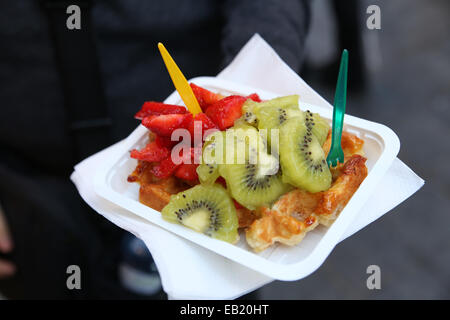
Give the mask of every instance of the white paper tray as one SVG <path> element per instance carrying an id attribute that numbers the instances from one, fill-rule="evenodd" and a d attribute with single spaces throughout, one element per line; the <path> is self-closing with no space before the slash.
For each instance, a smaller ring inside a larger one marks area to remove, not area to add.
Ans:
<path id="1" fill-rule="evenodd" d="M 273 278 L 281 280 L 298 280 L 314 272 L 323 262 L 342 237 L 344 233 L 372 192 L 376 192 L 375 188 L 397 155 L 400 145 L 399 139 L 393 131 L 386 126 L 351 116 L 346 115 L 344 129 L 365 140 L 364 151 L 367 158 L 368 175 L 339 216 L 330 228 L 320 226 L 307 234 L 301 243 L 295 246 L 275 245 L 261 253 L 256 254 L 247 245 L 244 233 L 236 245 L 213 239 L 180 225 L 170 223 L 162 219 L 159 212 L 148 207 L 138 201 L 139 187 L 138 183 L 127 183 L 127 177 L 135 168 L 137 161 L 129 157 L 129 150 L 143 147 L 147 141 L 148 131 L 145 127 L 139 126 L 125 141 L 121 149 L 99 168 L 94 180 L 95 191 L 100 196 L 169 231 L 245 266 Z M 234 94 L 248 95 L 255 92 L 259 94 L 262 99 L 271 99 L 279 95 L 243 85 L 210 77 L 199 77 L 189 81 L 208 89 L 225 95 Z M 304 110 L 308 109 L 319 114 L 331 122 L 333 110 L 302 103 L 300 98 L 300 108 Z M 182 100 L 175 91 L 166 99 L 164 103 L 183 105 Z"/>

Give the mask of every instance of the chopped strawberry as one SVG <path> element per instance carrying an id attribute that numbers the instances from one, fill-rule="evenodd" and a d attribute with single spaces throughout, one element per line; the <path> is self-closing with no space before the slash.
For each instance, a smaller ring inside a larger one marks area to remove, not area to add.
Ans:
<path id="1" fill-rule="evenodd" d="M 209 106 L 218 101 L 222 99 L 224 97 L 219 94 L 214 93 L 208 90 L 198 86 L 193 83 L 190 84 L 190 85 L 197 100 L 202 110 L 205 112 Z"/>
<path id="2" fill-rule="evenodd" d="M 175 114 L 184 114 L 188 112 L 185 107 L 177 105 L 165 104 L 160 102 L 146 101 L 142 106 L 140 110 L 135 114 L 135 118 L 141 120 L 146 117 L 152 115 Z"/>
<path id="3" fill-rule="evenodd" d="M 247 95 L 247 98 L 252 100 L 256 102 L 260 102 L 262 101 L 259 96 L 258 94 L 254 93 L 252 95 L 251 93 L 248 97 Z"/>
<path id="4" fill-rule="evenodd" d="M 156 177 L 161 178 L 166 178 L 170 176 L 175 173 L 176 176 L 182 179 L 193 181 L 197 179 L 196 168 L 199 164 L 195 164 L 194 160 L 195 154 L 195 148 L 190 147 L 186 149 L 188 154 L 184 154 L 185 148 L 180 149 L 180 153 L 181 159 L 176 160 L 177 162 L 181 160 L 181 163 L 175 164 L 172 158 L 172 152 L 168 157 L 164 159 L 158 164 L 152 168 L 152 172 Z M 195 177 L 192 172 L 195 171 Z M 178 169 L 180 171 L 177 173 Z M 179 168 L 183 167 L 183 169 Z"/>
<path id="5" fill-rule="evenodd" d="M 145 161 L 154 162 L 160 161 L 170 155 L 170 152 L 168 148 L 163 146 L 158 145 L 155 141 L 148 143 L 143 149 L 139 150 L 134 149 L 130 153 L 131 157 L 136 159 Z"/>
<path id="6" fill-rule="evenodd" d="M 207 108 L 206 113 L 214 123 L 218 126 L 220 130 L 224 130 L 232 126 L 233 126 L 235 120 L 241 117 L 242 113 L 241 109 L 243 104 L 248 98 L 242 96 L 232 95 L 218 101 L 212 105 Z"/>
<path id="7" fill-rule="evenodd" d="M 201 132 L 197 132 L 197 134 L 201 134 L 201 138 L 199 140 L 201 142 L 206 131 L 212 129 L 217 129 L 218 131 L 218 128 L 214 122 L 204 113 L 197 113 L 191 122 L 188 127 L 189 133 L 190 131 L 192 141 L 194 141 L 195 133 L 194 126 L 195 122 L 199 122 L 201 123 Z M 198 129 L 199 125 L 197 125 Z"/>
<path id="8" fill-rule="evenodd" d="M 227 188 L 226 181 L 223 177 L 219 176 L 215 182 L 220 184 L 225 188 Z"/>
<path id="9" fill-rule="evenodd" d="M 176 141 L 171 141 L 171 138 L 169 137 L 165 137 L 157 135 L 156 136 L 155 140 L 156 144 L 162 147 L 166 147 L 170 149 L 178 142 Z"/>
<path id="10" fill-rule="evenodd" d="M 183 164 L 199 164 L 201 161 L 201 157 L 202 147 L 200 146 L 198 147 L 189 147 L 189 149 L 188 154 L 185 155 L 183 151 L 185 150 L 183 148 L 181 151 L 182 160 Z"/>
<path id="11" fill-rule="evenodd" d="M 158 164 L 154 166 L 151 170 L 152 173 L 157 177 L 161 179 L 164 179 L 170 177 L 180 165 L 181 164 L 175 164 L 172 160 L 170 154 L 168 157 L 164 159 Z"/>
<path id="12" fill-rule="evenodd" d="M 189 113 L 185 114 L 171 114 L 145 117 L 142 121 L 142 124 L 152 131 L 158 135 L 166 137 L 170 137 L 172 133 L 175 129 L 182 128 L 186 129 L 189 124 L 192 120 L 192 114 Z"/>
<path id="13" fill-rule="evenodd" d="M 198 166 L 198 164 L 190 163 L 192 164 L 181 164 L 176 170 L 174 175 L 179 178 L 185 180 L 193 181 L 198 179 L 198 175 L 197 174 L 196 169 Z"/>
<path id="14" fill-rule="evenodd" d="M 244 208 L 243 206 L 234 199 L 233 200 L 236 210 L 237 208 L 238 210 Z"/>

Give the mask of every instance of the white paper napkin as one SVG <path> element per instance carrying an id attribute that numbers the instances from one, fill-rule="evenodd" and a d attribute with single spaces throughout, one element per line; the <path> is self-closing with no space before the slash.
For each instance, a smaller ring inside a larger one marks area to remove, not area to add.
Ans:
<path id="1" fill-rule="evenodd" d="M 93 189 L 93 178 L 98 167 L 122 143 L 120 142 L 84 160 L 76 166 L 71 178 L 83 199 L 96 211 L 115 224 L 142 239 L 150 250 L 160 273 L 164 290 L 173 299 L 233 299 L 252 291 L 274 280 L 258 273 L 177 236 L 119 207 L 96 195 Z M 300 95 L 302 100 L 308 103 L 328 107 L 333 107 L 303 81 L 297 74 L 284 63 L 276 53 L 257 33 L 243 48 L 230 65 L 221 72 L 218 77 L 259 88 L 282 95 L 295 93 Z M 423 185 L 424 181 L 399 160 L 395 159 L 390 169 L 380 183 L 379 191 L 369 199 L 354 222 L 348 229 L 342 240 L 353 234 L 380 217 L 412 195 Z"/>

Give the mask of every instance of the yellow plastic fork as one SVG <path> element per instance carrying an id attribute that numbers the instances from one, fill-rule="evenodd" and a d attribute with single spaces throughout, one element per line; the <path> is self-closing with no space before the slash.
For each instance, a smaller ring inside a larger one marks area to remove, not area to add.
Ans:
<path id="1" fill-rule="evenodd" d="M 180 96 L 185 104 L 187 108 L 192 114 L 194 116 L 198 113 L 202 112 L 199 104 L 189 84 L 181 71 L 175 62 L 162 43 L 158 43 L 158 48 L 160 52 L 170 76 L 175 87 Z"/>

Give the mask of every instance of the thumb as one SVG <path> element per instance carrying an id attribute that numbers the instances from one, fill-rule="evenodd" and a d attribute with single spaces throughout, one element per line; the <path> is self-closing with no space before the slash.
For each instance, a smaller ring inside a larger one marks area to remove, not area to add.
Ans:
<path id="1" fill-rule="evenodd" d="M 6 253 L 10 252 L 13 248 L 13 243 L 11 238 L 10 235 L 6 221 L 6 219 L 0 206 L 0 252 Z"/>
<path id="2" fill-rule="evenodd" d="M 0 258 L 0 279 L 4 277 L 12 276 L 15 273 L 16 269 L 15 265 L 7 261 L 1 260 Z"/>

